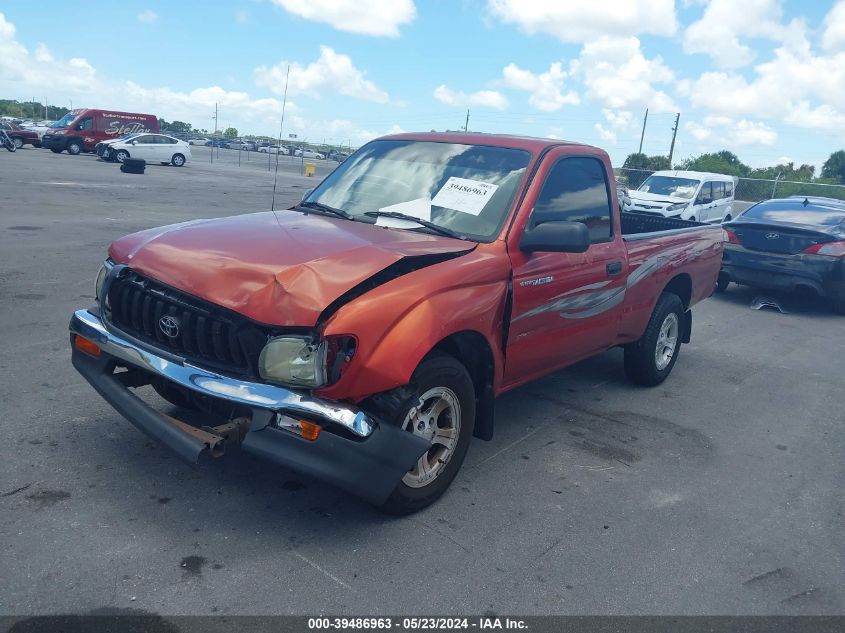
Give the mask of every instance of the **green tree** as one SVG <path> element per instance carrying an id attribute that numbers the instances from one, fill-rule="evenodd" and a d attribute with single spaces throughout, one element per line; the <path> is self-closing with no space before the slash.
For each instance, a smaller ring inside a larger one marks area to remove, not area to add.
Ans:
<path id="1" fill-rule="evenodd" d="M 822 178 L 833 180 L 840 183 L 845 183 L 845 150 L 834 151 L 823 164 L 821 174 Z"/>
<path id="2" fill-rule="evenodd" d="M 651 170 L 652 171 L 670 169 L 668 157 L 659 155 L 655 156 L 648 156 L 642 153 L 631 153 L 625 160 L 622 168 L 631 169 Z"/>
<path id="3" fill-rule="evenodd" d="M 692 157 L 686 159 L 676 166 L 684 170 L 709 172 L 729 175 L 733 175 L 741 177 L 748 176 L 751 171 L 749 166 L 741 162 L 739 158 L 731 152 L 726 150 L 713 153 L 707 153 Z"/>
<path id="4" fill-rule="evenodd" d="M 228 127 L 224 132 L 224 136 L 228 138 L 234 138 L 238 136 L 238 131 L 236 128 L 232 127 Z"/>

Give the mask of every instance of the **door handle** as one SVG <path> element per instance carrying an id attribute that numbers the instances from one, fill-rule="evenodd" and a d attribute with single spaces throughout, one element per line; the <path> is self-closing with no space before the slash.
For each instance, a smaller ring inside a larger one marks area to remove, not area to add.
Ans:
<path id="1" fill-rule="evenodd" d="M 615 262 L 611 262 L 606 265 L 606 271 L 608 275 L 612 276 L 619 275 L 622 271 L 622 262 L 617 261 Z"/>

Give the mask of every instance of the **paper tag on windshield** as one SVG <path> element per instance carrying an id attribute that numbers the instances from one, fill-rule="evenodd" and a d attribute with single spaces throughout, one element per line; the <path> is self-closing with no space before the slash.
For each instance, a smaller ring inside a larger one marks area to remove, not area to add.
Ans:
<path id="1" fill-rule="evenodd" d="M 380 208 L 379 211 L 400 213 L 411 216 L 430 221 L 432 201 L 428 196 Z M 413 221 L 403 219 L 384 217 L 378 217 L 376 221 L 376 225 L 397 228 L 415 228 L 421 226 Z"/>
<path id="2" fill-rule="evenodd" d="M 477 216 L 482 210 L 499 186 L 474 180 L 455 177 L 451 177 L 431 201 L 432 205 L 446 208 Z"/>

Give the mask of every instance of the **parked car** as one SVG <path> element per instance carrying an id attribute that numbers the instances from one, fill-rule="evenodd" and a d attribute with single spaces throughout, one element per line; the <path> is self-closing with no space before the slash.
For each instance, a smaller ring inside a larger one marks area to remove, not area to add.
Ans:
<path id="1" fill-rule="evenodd" d="M 159 133 L 159 122 L 157 117 L 147 114 L 122 112 L 94 109 L 77 109 L 70 112 L 50 126 L 50 130 L 44 133 L 41 139 L 42 145 L 56 153 L 67 150 L 68 154 L 77 155 L 84 151 L 92 151 L 99 142 L 122 137 L 133 133 L 148 132 Z"/>
<path id="2" fill-rule="evenodd" d="M 347 157 L 348 159 L 349 154 L 337 151 L 331 151 L 327 156 L 328 160 L 333 160 L 339 162 L 343 162 Z"/>
<path id="3" fill-rule="evenodd" d="M 206 146 L 222 148 L 226 148 L 228 144 L 228 140 L 221 138 L 213 138 L 205 143 Z"/>
<path id="4" fill-rule="evenodd" d="M 162 134 L 138 134 L 105 144 L 102 148 L 101 158 L 122 163 L 128 158 L 144 159 L 148 163 L 156 162 L 181 167 L 191 160 L 191 149 L 188 143 L 177 138 Z"/>
<path id="5" fill-rule="evenodd" d="M 188 143 L 191 145 L 203 146 L 207 145 L 209 140 L 205 138 L 197 138 L 193 139 L 189 139 Z"/>
<path id="6" fill-rule="evenodd" d="M 631 201 L 630 211 L 635 211 L 702 222 L 715 223 L 730 221 L 734 216 L 733 207 L 734 193 L 738 178 L 720 174 L 689 171 L 668 170 L 653 173 L 635 190 L 629 192 Z"/>
<path id="7" fill-rule="evenodd" d="M 282 147 L 272 146 L 263 146 L 258 148 L 259 153 L 282 154 L 286 154 L 286 148 Z"/>
<path id="8" fill-rule="evenodd" d="M 41 141 L 37 132 L 23 128 L 19 125 L 9 122 L 4 121 L 0 123 L 0 129 L 5 130 L 7 134 L 17 149 L 19 149 L 28 143 L 36 148 L 41 146 Z"/>
<path id="9" fill-rule="evenodd" d="M 326 156 L 319 152 L 315 152 L 314 150 L 307 149 L 305 150 L 301 150 L 297 156 L 302 156 L 302 158 L 310 158 L 316 160 L 325 160 Z"/>
<path id="10" fill-rule="evenodd" d="M 763 201 L 746 209 L 738 218 L 724 225 L 726 241 L 718 287 L 722 292 L 732 282 L 744 285 L 779 290 L 806 290 L 831 300 L 835 311 L 845 315 L 845 202 L 828 198 L 801 196 Z"/>
<path id="11" fill-rule="evenodd" d="M 473 436 L 490 440 L 494 430 L 494 396 L 613 347 L 624 346 L 625 372 L 634 383 L 654 386 L 666 380 L 691 332 L 691 307 L 712 294 L 721 263 L 722 228 L 666 218 L 620 213 L 610 158 L 600 149 L 557 141 L 494 134 L 400 134 L 371 141 L 340 165 L 299 204 L 286 212 L 265 212 L 146 230 L 115 241 L 97 278 L 95 306 L 75 313 L 70 322 L 73 366 L 128 420 L 190 462 L 237 446 L 348 490 L 393 513 L 411 513 L 437 500 L 456 476 Z M 202 429 L 158 412 L 128 390 L 147 383 L 180 408 L 202 408 Z"/>

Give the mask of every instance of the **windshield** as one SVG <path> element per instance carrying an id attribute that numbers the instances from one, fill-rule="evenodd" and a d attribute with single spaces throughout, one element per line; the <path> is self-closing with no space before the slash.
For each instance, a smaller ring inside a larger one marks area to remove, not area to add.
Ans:
<path id="1" fill-rule="evenodd" d="M 528 152 L 509 148 L 434 142 L 382 140 L 369 143 L 344 162 L 309 195 L 306 201 L 329 206 L 343 211 L 359 220 L 373 222 L 374 218 L 366 216 L 367 212 L 379 211 L 401 213 L 423 219 L 450 230 L 482 241 L 495 239 L 505 219 L 531 157 Z"/>
<path id="2" fill-rule="evenodd" d="M 661 176 L 651 175 L 640 186 L 637 190 L 658 195 L 662 195 L 686 199 L 691 199 L 694 195 L 700 181 L 696 180 L 676 177 Z"/>
<path id="3" fill-rule="evenodd" d="M 63 128 L 67 127 L 76 119 L 78 115 L 72 113 L 68 113 L 58 120 L 49 125 L 49 127 L 54 128 Z"/>

